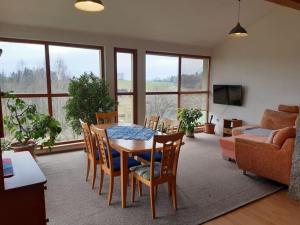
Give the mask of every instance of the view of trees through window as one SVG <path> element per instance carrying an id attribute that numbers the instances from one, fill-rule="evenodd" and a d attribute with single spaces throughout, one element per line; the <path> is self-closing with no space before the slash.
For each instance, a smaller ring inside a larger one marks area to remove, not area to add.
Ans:
<path id="1" fill-rule="evenodd" d="M 13 42 L 0 40 L 0 48 L 4 50 L 0 62 L 0 82 L 2 91 L 13 91 L 19 97 L 31 104 L 36 104 L 40 112 L 52 115 L 62 124 L 62 131 L 57 141 L 71 141 L 83 138 L 77 136 L 68 125 L 65 120 L 65 113 L 64 106 L 68 98 L 68 85 L 71 78 L 80 76 L 85 73 L 91 73 L 95 75 L 102 76 L 103 67 L 102 63 L 103 51 L 102 47 L 62 44 L 58 43 L 38 42 L 23 43 L 17 40 Z M 193 108 L 200 108 L 204 114 L 200 122 L 207 122 L 209 66 L 209 58 L 194 56 L 177 55 L 148 52 L 146 56 L 146 115 L 159 115 L 163 118 L 176 118 L 176 111 L 178 107 Z M 119 121 L 132 123 L 136 122 L 136 84 L 137 78 L 136 63 L 137 51 L 130 49 L 119 49 L 115 48 L 116 76 L 116 96 L 118 103 Z M 7 99 L 2 98 L 3 115 L 8 113 L 6 106 Z"/>
<path id="2" fill-rule="evenodd" d="M 67 124 L 65 118 L 64 106 L 68 98 L 68 85 L 71 78 L 78 77 L 84 73 L 91 73 L 102 76 L 101 54 L 102 49 L 97 47 L 93 48 L 76 47 L 72 47 L 60 45 L 53 45 L 45 43 L 21 43 L 0 41 L 0 46 L 3 52 L 0 62 L 0 79 L 1 89 L 3 92 L 12 91 L 19 97 L 23 99 L 30 104 L 36 104 L 40 112 L 53 115 L 62 124 L 62 132 L 58 138 L 58 141 L 69 141 L 83 138 L 77 136 Z M 46 65 L 46 48 L 49 48 L 49 60 L 50 74 L 47 74 Z M 2 98 L 2 108 L 4 115 L 8 113 L 5 102 L 8 100 Z"/>
<path id="3" fill-rule="evenodd" d="M 151 52 L 146 54 L 146 115 L 160 115 L 161 118 L 169 118 L 176 119 L 176 112 L 177 108 L 198 108 L 203 112 L 203 116 L 199 122 L 204 123 L 207 121 L 208 88 L 209 70 L 209 58 L 202 58 L 204 57 L 165 54 L 161 53 L 153 53 Z"/>

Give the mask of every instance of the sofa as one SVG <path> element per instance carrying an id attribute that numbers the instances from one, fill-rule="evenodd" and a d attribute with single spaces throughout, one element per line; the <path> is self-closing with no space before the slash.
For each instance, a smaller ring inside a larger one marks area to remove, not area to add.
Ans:
<path id="1" fill-rule="evenodd" d="M 289 184 L 289 180 L 296 133 L 295 125 L 299 111 L 299 106 L 293 106 L 279 105 L 278 111 L 267 109 L 263 114 L 260 125 L 252 126 L 245 126 L 233 129 L 233 137 L 227 138 L 221 138 L 220 142 L 222 147 L 223 156 L 234 159 L 241 170 L 245 173 L 248 171 L 260 176 L 268 178 L 284 184 Z"/>

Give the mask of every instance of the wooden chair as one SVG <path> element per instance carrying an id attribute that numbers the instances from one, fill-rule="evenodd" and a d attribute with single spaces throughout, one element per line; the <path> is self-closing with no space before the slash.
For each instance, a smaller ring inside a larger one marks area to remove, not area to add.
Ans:
<path id="1" fill-rule="evenodd" d="M 108 205 L 112 204 L 111 203 L 112 196 L 114 185 L 114 177 L 122 175 L 121 174 L 120 170 L 121 166 L 121 162 L 120 157 L 117 157 L 113 158 L 112 155 L 112 149 L 105 129 L 100 129 L 93 125 L 91 127 L 91 131 L 94 133 L 99 153 L 100 157 L 100 183 L 99 194 L 101 194 L 103 183 L 104 174 L 110 175 L 109 176 L 110 180 L 108 198 Z M 132 167 L 140 165 L 141 164 L 132 157 L 128 157 L 128 166 L 129 170 Z"/>
<path id="2" fill-rule="evenodd" d="M 108 124 L 117 123 L 118 119 L 118 112 L 116 111 L 112 112 L 97 113 L 95 114 L 97 122 L 97 124 Z"/>
<path id="3" fill-rule="evenodd" d="M 181 121 L 168 119 L 164 119 L 160 125 L 160 130 L 161 132 L 166 134 L 179 133 L 180 131 L 181 125 Z M 138 160 L 146 164 L 150 162 L 151 158 L 151 152 L 144 152 L 137 155 Z M 158 151 L 155 154 L 155 161 L 160 162 L 162 157 L 162 153 Z"/>
<path id="4" fill-rule="evenodd" d="M 178 120 L 164 119 L 161 124 L 160 131 L 163 133 L 170 134 L 175 133 L 179 133 L 181 128 L 181 121 Z"/>
<path id="5" fill-rule="evenodd" d="M 96 174 L 97 165 L 100 164 L 99 155 L 97 152 L 94 138 L 91 133 L 90 129 L 87 123 L 84 123 L 81 119 L 80 121 L 82 128 L 84 139 L 85 144 L 86 148 L 87 158 L 87 166 L 86 177 L 86 181 L 88 181 L 91 163 L 93 168 L 92 189 L 94 189 Z"/>
<path id="6" fill-rule="evenodd" d="M 177 168 L 180 150 L 183 137 L 184 133 L 174 133 L 176 134 L 162 135 L 154 135 L 153 146 L 151 152 L 151 160 L 150 164 L 144 165 L 139 166 L 131 168 L 131 181 L 132 203 L 135 199 L 135 191 L 136 181 L 141 182 L 150 188 L 150 198 L 152 214 L 152 218 L 155 219 L 155 194 L 157 194 L 157 186 L 164 183 L 168 183 L 169 191 L 172 195 L 173 205 L 174 209 L 177 210 L 176 185 Z M 154 156 L 157 149 L 157 145 L 158 143 L 163 145 L 162 150 L 162 158 L 161 163 L 155 162 Z"/>
<path id="7" fill-rule="evenodd" d="M 157 130 L 157 128 L 160 116 L 153 116 L 154 115 L 147 117 L 146 115 L 144 122 L 144 127 L 149 128 L 151 128 L 153 130 Z"/>

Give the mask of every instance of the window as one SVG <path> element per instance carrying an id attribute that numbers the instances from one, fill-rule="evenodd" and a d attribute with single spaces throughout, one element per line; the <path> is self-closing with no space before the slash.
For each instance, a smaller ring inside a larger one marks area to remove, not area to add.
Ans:
<path id="1" fill-rule="evenodd" d="M 93 73 L 94 75 L 101 76 L 101 52 L 96 49 L 87 49 L 75 47 L 70 47 L 49 45 L 49 50 L 50 59 L 51 77 L 51 87 L 53 93 L 68 93 L 68 86 L 70 79 L 74 77 L 78 77 L 85 73 Z"/>
<path id="2" fill-rule="evenodd" d="M 198 121 L 201 123 L 207 122 L 208 101 L 209 89 L 208 91 L 209 83 L 209 71 L 210 57 L 190 56 L 178 54 L 174 54 L 153 52 L 147 52 L 146 57 L 146 114 L 150 115 L 154 114 L 158 115 L 162 118 L 167 118 L 176 119 L 176 112 L 177 108 L 199 108 L 203 113 L 203 117 Z"/>
<path id="3" fill-rule="evenodd" d="M 26 102 L 36 104 L 40 112 L 54 116 L 62 124 L 62 132 L 58 138 L 58 142 L 74 141 L 83 138 L 77 136 L 68 125 L 65 120 L 64 106 L 68 98 L 68 85 L 71 78 L 78 77 L 84 73 L 92 73 L 99 76 L 103 76 L 103 47 L 71 44 L 54 43 L 39 41 L 25 41 L 23 40 L 0 38 L 0 48 L 4 50 L 0 62 L 0 82 L 2 91 L 14 91 L 17 97 L 24 99 Z M 7 114 L 6 103 L 6 99 L 2 98 L 2 105 L 3 115 Z"/>
<path id="4" fill-rule="evenodd" d="M 137 88 L 136 86 L 137 82 L 137 74 L 136 76 L 137 71 L 136 67 L 137 63 L 137 51 L 132 49 L 123 49 L 115 48 L 115 78 L 116 100 L 118 103 L 118 121 L 126 123 L 137 123 L 137 104 L 136 106 L 137 94 L 136 96 Z"/>

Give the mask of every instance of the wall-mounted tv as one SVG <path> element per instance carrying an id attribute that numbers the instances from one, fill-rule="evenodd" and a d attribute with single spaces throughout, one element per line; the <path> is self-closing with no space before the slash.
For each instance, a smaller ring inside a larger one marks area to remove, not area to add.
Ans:
<path id="1" fill-rule="evenodd" d="M 213 85 L 213 102 L 216 104 L 221 104 L 230 105 L 241 106 L 243 102 L 243 89 L 241 85 Z"/>

